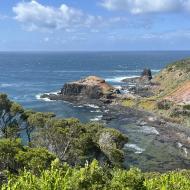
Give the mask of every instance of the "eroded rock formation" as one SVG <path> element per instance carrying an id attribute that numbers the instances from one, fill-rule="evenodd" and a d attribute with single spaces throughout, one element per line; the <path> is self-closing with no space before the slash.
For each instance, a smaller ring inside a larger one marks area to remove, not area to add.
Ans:
<path id="1" fill-rule="evenodd" d="M 93 101 L 95 102 L 100 101 L 105 103 L 109 103 L 114 97 L 118 92 L 115 88 L 107 83 L 104 79 L 94 76 L 89 76 L 87 78 L 65 84 L 61 90 L 60 93 L 54 94 L 45 94 L 40 97 L 44 98 L 48 98 L 51 100 L 65 100 L 67 101 L 81 103 L 79 102 L 86 103 L 90 103 Z"/>

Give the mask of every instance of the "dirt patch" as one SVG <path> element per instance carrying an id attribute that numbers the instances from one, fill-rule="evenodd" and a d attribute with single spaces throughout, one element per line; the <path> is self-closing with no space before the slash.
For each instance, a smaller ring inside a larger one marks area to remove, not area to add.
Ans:
<path id="1" fill-rule="evenodd" d="M 190 104 L 190 81 L 187 81 L 168 96 L 165 99 L 172 101 L 178 104 Z"/>

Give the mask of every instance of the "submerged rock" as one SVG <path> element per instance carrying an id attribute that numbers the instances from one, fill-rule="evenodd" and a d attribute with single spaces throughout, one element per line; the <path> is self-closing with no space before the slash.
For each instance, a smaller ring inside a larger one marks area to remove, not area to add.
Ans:
<path id="1" fill-rule="evenodd" d="M 40 97 L 43 98 L 48 98 L 51 100 L 64 100 L 72 102 L 81 103 L 94 103 L 96 104 L 97 102 L 110 103 L 111 101 L 117 93 L 119 93 L 117 89 L 116 89 L 105 81 L 105 80 L 96 76 L 89 76 L 87 78 L 65 84 L 61 90 L 60 93 L 54 94 L 45 94 Z"/>

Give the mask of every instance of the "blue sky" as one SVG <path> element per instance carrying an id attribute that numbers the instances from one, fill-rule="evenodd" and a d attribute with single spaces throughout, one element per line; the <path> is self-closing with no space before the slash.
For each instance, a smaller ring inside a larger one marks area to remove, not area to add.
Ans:
<path id="1" fill-rule="evenodd" d="M 190 50 L 190 0 L 127 0 L 40 0 L 36 1 L 22 0 L 12 0 L 10 1 L 0 0 L 0 51 L 28 51 L 32 50 L 36 51 L 40 50 L 51 51 L 61 51 L 88 50 L 90 51 L 111 50 Z"/>

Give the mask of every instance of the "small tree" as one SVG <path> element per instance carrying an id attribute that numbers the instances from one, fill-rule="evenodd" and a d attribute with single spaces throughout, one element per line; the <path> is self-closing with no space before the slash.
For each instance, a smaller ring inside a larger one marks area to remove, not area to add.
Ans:
<path id="1" fill-rule="evenodd" d="M 19 137 L 20 133 L 19 133 L 21 129 L 21 125 L 22 121 L 21 116 L 24 111 L 22 107 L 18 104 L 10 101 L 7 96 L 6 94 L 0 94 L 0 127 L 1 137 L 8 138 L 15 138 Z"/>

